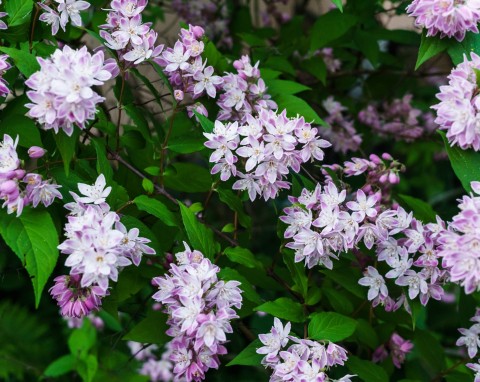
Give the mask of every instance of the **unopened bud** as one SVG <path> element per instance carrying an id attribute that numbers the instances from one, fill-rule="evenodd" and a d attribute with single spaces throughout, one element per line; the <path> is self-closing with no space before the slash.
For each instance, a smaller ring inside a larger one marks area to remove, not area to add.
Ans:
<path id="1" fill-rule="evenodd" d="M 28 153 L 29 157 L 35 159 L 40 158 L 44 156 L 46 152 L 46 150 L 40 147 L 37 146 L 33 146 L 29 148 Z"/>

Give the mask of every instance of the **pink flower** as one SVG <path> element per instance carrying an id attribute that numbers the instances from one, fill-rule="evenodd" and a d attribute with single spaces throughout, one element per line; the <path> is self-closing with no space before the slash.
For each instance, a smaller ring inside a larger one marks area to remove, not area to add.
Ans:
<path id="1" fill-rule="evenodd" d="M 368 296 L 368 300 L 371 301 L 378 297 L 381 299 L 385 299 L 388 295 L 388 290 L 384 279 L 378 272 L 374 267 L 369 266 L 365 273 L 365 277 L 361 278 L 358 282 L 360 285 L 369 287 Z"/>

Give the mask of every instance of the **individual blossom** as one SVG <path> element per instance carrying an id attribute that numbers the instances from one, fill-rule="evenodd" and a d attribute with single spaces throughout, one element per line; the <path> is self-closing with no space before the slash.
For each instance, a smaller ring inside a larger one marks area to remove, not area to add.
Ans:
<path id="1" fill-rule="evenodd" d="M 405 9 L 409 15 L 415 18 L 415 25 L 427 29 L 427 36 L 431 36 L 440 35 L 440 38 L 449 37 L 455 37 L 458 41 L 462 41 L 467 31 L 478 33 L 478 29 L 477 25 L 480 20 L 480 3 L 476 0 L 444 0 L 440 1 L 434 0 L 415 0 Z"/>
<path id="2" fill-rule="evenodd" d="M 278 354 L 281 349 L 286 346 L 289 340 L 288 337 L 291 328 L 291 324 L 289 321 L 284 327 L 279 319 L 275 317 L 274 320 L 274 325 L 271 329 L 271 332 L 267 334 L 260 334 L 259 339 L 264 346 L 257 349 L 257 354 L 265 354 L 264 362 L 261 362 L 267 365 L 278 361 Z"/>
<path id="3" fill-rule="evenodd" d="M 91 56 L 86 47 L 76 50 L 65 45 L 62 50 L 58 49 L 47 59 L 38 58 L 40 70 L 33 74 L 25 83 L 31 90 L 27 91 L 27 95 L 32 102 L 25 105 L 29 110 L 27 115 L 36 120 L 44 130 L 53 129 L 57 134 L 59 129 L 63 129 L 67 135 L 71 136 L 75 125 L 84 130 L 88 121 L 94 119 L 97 104 L 105 100 L 91 88 L 101 85 L 113 75 L 106 69 L 103 52 L 99 51 Z"/>
<path id="4" fill-rule="evenodd" d="M 231 320 L 239 317 L 232 307 L 240 308 L 242 300 L 238 282 L 234 281 L 225 282 L 218 280 L 217 274 L 221 270 L 198 251 L 192 250 L 185 243 L 185 251 L 176 254 L 177 264 L 171 263 L 168 274 L 153 279 L 152 284 L 158 287 L 158 291 L 152 296 L 154 300 L 162 304 L 164 311 L 168 316 L 167 324 L 171 327 L 165 332 L 173 338 L 169 346 L 170 351 L 168 360 L 173 363 L 173 375 L 175 380 L 196 381 L 203 380 L 207 371 L 211 368 L 218 368 L 220 364 L 219 356 L 227 353 L 225 346 L 227 339 L 226 334 L 232 333 Z"/>
<path id="5" fill-rule="evenodd" d="M 480 382 L 480 360 L 478 360 L 477 363 L 467 363 L 466 366 L 475 372 L 474 381 L 472 382 Z"/>
<path id="6" fill-rule="evenodd" d="M 358 282 L 360 285 L 369 287 L 368 296 L 369 301 L 376 299 L 378 296 L 381 299 L 385 299 L 388 295 L 388 290 L 384 279 L 378 272 L 374 267 L 368 266 L 365 275 L 365 277 L 361 278 Z"/>
<path id="7" fill-rule="evenodd" d="M 477 80 L 477 72 L 480 68 L 480 56 L 472 52 L 470 55 L 470 61 L 465 54 L 463 62 L 454 68 L 448 78 L 449 80 L 448 85 L 440 86 L 440 92 L 436 96 L 441 102 L 431 107 L 436 110 L 437 116 L 435 121 L 442 130 L 446 130 L 446 135 L 450 144 L 458 146 L 463 149 L 473 148 L 476 151 L 480 150 L 480 135 L 478 127 L 480 122 L 480 113 L 479 115 L 480 101 Z"/>
<path id="8" fill-rule="evenodd" d="M 4 97 L 8 95 L 10 91 L 8 87 L 8 83 L 3 79 L 3 75 L 4 76 L 6 71 L 11 68 L 11 67 L 10 63 L 6 60 L 10 57 L 9 56 L 5 54 L 1 55 L 0 56 L 0 97 Z M 0 29 L 2 29 L 1 26 L 2 21 L 0 19 Z M 0 12 L 0 16 L 1 18 L 1 14 Z"/>
<path id="9" fill-rule="evenodd" d="M 400 369 L 405 360 L 407 354 L 410 353 L 414 346 L 412 342 L 408 340 L 406 340 L 396 333 L 393 333 L 389 340 L 386 344 L 382 345 L 376 349 L 373 355 L 373 362 L 380 362 L 386 359 L 390 354 L 392 359 L 392 360 L 395 367 Z"/>
<path id="10" fill-rule="evenodd" d="M 474 324 L 470 328 L 466 329 L 467 328 L 461 328 L 457 330 L 463 335 L 457 340 L 456 345 L 459 346 L 464 346 L 467 348 L 468 356 L 473 359 L 477 354 L 480 347 L 480 315 L 476 315 L 470 319 Z"/>
<path id="11" fill-rule="evenodd" d="M 40 2 L 36 4 L 45 12 L 40 15 L 39 20 L 51 26 L 52 35 L 56 35 L 60 27 L 65 31 L 67 23 L 70 21 L 73 26 L 82 27 L 82 21 L 80 15 L 80 11 L 86 10 L 90 7 L 90 3 L 82 0 L 55 0 L 50 3 L 50 7 Z"/>

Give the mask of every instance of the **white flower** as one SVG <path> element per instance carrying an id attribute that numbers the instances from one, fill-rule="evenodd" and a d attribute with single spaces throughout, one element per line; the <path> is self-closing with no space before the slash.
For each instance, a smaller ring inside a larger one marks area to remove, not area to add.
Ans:
<path id="1" fill-rule="evenodd" d="M 102 173 L 97 179 L 94 185 L 90 186 L 86 184 L 80 183 L 78 184 L 78 188 L 80 192 L 85 197 L 81 197 L 77 200 L 82 203 L 89 203 L 100 204 L 105 202 L 106 198 L 110 193 L 112 188 L 107 186 L 105 189 L 106 183 L 105 177 Z"/>

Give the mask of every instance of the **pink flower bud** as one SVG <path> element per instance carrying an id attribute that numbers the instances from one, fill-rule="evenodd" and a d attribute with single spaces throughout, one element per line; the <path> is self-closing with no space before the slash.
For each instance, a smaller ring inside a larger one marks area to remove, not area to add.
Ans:
<path id="1" fill-rule="evenodd" d="M 386 183 L 387 179 L 388 179 L 388 175 L 386 174 L 382 174 L 384 175 L 380 176 L 379 181 L 381 183 Z"/>
<path id="2" fill-rule="evenodd" d="M 371 154 L 369 157 L 370 160 L 376 164 L 378 164 L 382 163 L 382 160 L 375 154 Z"/>
<path id="3" fill-rule="evenodd" d="M 35 159 L 40 158 L 44 156 L 46 152 L 46 150 L 40 147 L 36 146 L 33 146 L 29 148 L 28 153 L 29 157 Z"/>
<path id="4" fill-rule="evenodd" d="M 383 159 L 386 160 L 391 160 L 389 161 L 393 160 L 393 158 L 389 153 L 383 153 L 382 156 Z"/>
<path id="5" fill-rule="evenodd" d="M 240 70 L 244 69 L 244 65 L 242 61 L 240 60 L 236 60 L 235 62 L 234 60 L 233 66 L 235 69 Z"/>
<path id="6" fill-rule="evenodd" d="M 178 89 L 174 91 L 174 97 L 177 101 L 181 102 L 184 98 L 184 92 L 182 90 L 178 90 Z"/>
<path id="7" fill-rule="evenodd" d="M 25 170 L 21 169 L 17 169 L 16 171 L 15 169 L 15 177 L 18 179 L 23 179 L 23 177 L 24 177 L 26 173 Z"/>
<path id="8" fill-rule="evenodd" d="M 192 31 L 194 36 L 198 39 L 202 38 L 205 32 L 203 28 L 199 26 L 193 26 L 192 28 L 191 26 L 191 31 Z"/>
<path id="9" fill-rule="evenodd" d="M 12 180 L 7 180 L 0 185 L 0 192 L 3 194 L 12 194 L 18 187 L 16 182 Z"/>
<path id="10" fill-rule="evenodd" d="M 393 172 L 390 172 L 388 178 L 390 183 L 393 184 L 398 184 L 400 180 L 399 175 Z"/>

